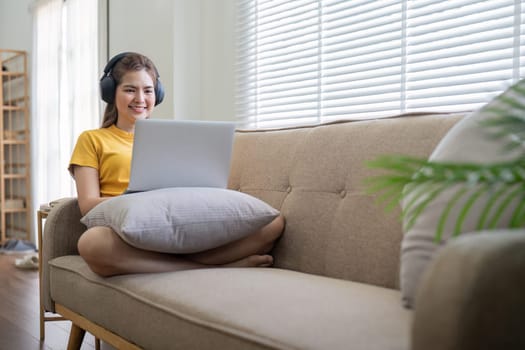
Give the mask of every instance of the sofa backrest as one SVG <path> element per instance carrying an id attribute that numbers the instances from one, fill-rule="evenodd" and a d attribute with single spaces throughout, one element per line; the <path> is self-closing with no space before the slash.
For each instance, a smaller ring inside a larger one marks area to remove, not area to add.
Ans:
<path id="1" fill-rule="evenodd" d="M 286 219 L 286 227 L 282 237 L 274 249 L 275 267 L 288 269 L 393 288 L 398 288 L 400 242 L 402 237 L 402 229 L 398 210 L 388 214 L 376 201 L 376 197 L 365 193 L 364 178 L 378 174 L 377 170 L 367 169 L 365 162 L 383 154 L 401 154 L 428 157 L 441 138 L 464 114 L 422 114 L 417 115 L 405 115 L 393 118 L 335 123 L 318 126 L 265 131 L 240 131 L 236 133 L 229 187 L 258 197 L 281 211 Z"/>

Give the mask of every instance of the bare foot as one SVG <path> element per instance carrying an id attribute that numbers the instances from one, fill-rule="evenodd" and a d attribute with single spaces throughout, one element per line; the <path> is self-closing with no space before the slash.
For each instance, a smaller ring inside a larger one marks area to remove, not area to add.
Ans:
<path id="1" fill-rule="evenodd" d="M 270 267 L 273 263 L 273 257 L 270 255 L 252 255 L 247 257 L 222 266 L 226 267 Z"/>

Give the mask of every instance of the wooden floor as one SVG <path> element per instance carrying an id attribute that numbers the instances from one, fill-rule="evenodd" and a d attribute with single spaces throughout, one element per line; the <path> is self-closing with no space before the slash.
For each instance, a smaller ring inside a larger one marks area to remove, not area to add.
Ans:
<path id="1" fill-rule="evenodd" d="M 14 266 L 15 259 L 23 257 L 19 255 L 8 255 L 0 254 L 0 350 L 31 350 L 35 349 L 56 350 L 66 349 L 70 326 L 70 321 L 54 321 L 45 323 L 46 332 L 44 341 L 40 342 L 39 313 L 39 293 L 38 272 L 34 270 L 22 270 Z M 94 337 L 87 333 L 81 350 L 95 350 Z M 114 348 L 106 344 L 101 344 L 101 349 L 108 350 Z"/>

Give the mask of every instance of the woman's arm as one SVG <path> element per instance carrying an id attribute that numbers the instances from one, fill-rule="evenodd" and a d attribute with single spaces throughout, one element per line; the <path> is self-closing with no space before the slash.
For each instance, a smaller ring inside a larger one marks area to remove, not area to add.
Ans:
<path id="1" fill-rule="evenodd" d="M 100 195 L 99 174 L 97 169 L 85 166 L 73 166 L 73 172 L 76 184 L 79 207 L 82 214 L 83 215 L 87 214 L 91 209 L 101 202 L 107 199 L 106 197 L 101 197 Z"/>

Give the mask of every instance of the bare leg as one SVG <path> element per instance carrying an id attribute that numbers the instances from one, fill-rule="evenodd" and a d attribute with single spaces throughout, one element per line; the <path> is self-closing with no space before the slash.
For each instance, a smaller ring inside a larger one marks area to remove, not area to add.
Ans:
<path id="1" fill-rule="evenodd" d="M 81 237 L 78 243 L 78 247 L 80 254 L 95 273 L 104 276 L 133 273 L 163 272 L 222 266 L 255 267 L 270 266 L 273 262 L 273 257 L 264 254 L 270 250 L 275 239 L 280 236 L 284 223 L 282 219 L 275 221 L 253 235 L 256 239 L 244 239 L 210 251 L 193 255 L 184 256 L 171 254 L 166 254 L 138 249 L 127 244 L 111 229 L 107 227 L 94 227 L 86 231 Z"/>
<path id="2" fill-rule="evenodd" d="M 251 255 L 260 255 L 267 254 L 272 249 L 275 242 L 281 235 L 283 231 L 285 222 L 283 216 L 278 217 L 258 231 L 242 239 L 238 240 L 217 248 L 198 253 L 185 255 L 189 260 L 205 264 L 222 264 L 238 260 Z"/>
<path id="3" fill-rule="evenodd" d="M 201 267 L 200 265 L 173 256 L 137 249 L 127 244 L 111 229 L 107 227 L 93 227 L 85 232 L 79 239 L 78 244 L 79 253 L 94 272 L 100 275 L 107 276 L 130 273 L 160 272 L 180 269 L 188 269 Z"/>

